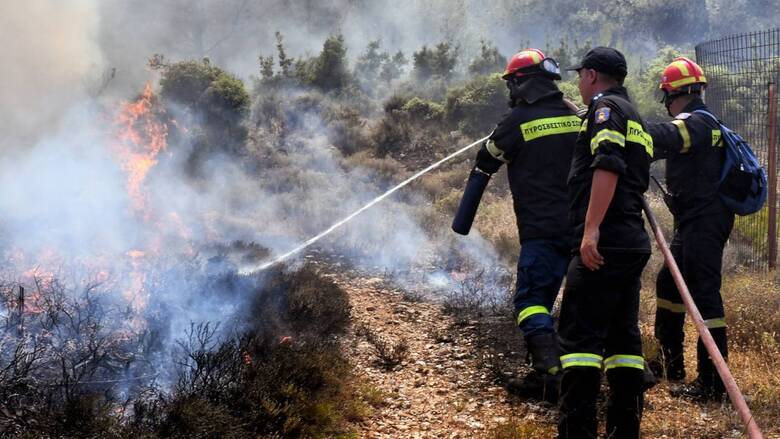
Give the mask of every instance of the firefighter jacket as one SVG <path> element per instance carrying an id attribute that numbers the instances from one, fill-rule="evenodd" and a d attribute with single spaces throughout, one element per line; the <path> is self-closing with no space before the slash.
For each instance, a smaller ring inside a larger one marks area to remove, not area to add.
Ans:
<path id="1" fill-rule="evenodd" d="M 589 205 L 594 169 L 602 169 L 619 175 L 614 195 L 600 227 L 599 249 L 620 249 L 645 253 L 650 251 L 650 242 L 644 227 L 642 212 L 642 197 L 648 186 L 650 161 L 653 154 L 652 139 L 645 129 L 645 125 L 631 101 L 624 86 L 616 86 L 605 91 L 592 99 L 578 136 L 568 179 L 570 208 L 569 218 L 574 231 L 573 250 L 578 251 L 583 236 L 586 213 Z"/>
<path id="2" fill-rule="evenodd" d="M 486 172 L 492 173 L 497 171 L 501 164 L 507 163 L 508 177 L 521 240 L 539 238 L 562 237 L 566 239 L 571 236 L 570 229 L 565 220 L 567 209 L 566 178 L 580 121 L 576 114 L 563 102 L 563 95 L 552 80 L 544 77 L 529 77 L 513 95 L 512 109 L 501 120 L 477 157 L 477 167 Z"/>
<path id="3" fill-rule="evenodd" d="M 727 213 L 728 209 L 720 200 L 718 194 L 719 180 L 725 157 L 725 149 L 721 140 L 720 127 L 711 118 L 692 112 L 698 109 L 708 110 L 701 99 L 697 98 L 690 102 L 676 118 L 670 122 L 649 124 L 648 129 L 653 139 L 655 151 L 654 160 L 666 159 L 666 178 L 669 207 L 673 214 L 678 225 L 700 216 Z"/>

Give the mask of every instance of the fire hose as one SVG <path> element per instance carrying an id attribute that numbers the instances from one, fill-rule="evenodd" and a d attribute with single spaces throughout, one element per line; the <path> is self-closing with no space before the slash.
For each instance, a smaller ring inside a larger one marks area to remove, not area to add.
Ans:
<path id="1" fill-rule="evenodd" d="M 289 251 L 277 257 L 270 261 L 254 266 L 241 269 L 239 273 L 243 275 L 248 275 L 268 268 L 298 253 L 331 233 L 363 212 L 420 177 L 455 157 L 465 152 L 488 139 L 488 135 L 450 154 L 413 175 L 374 199 L 359 209 L 331 226 L 319 234 L 311 238 Z"/>
<path id="2" fill-rule="evenodd" d="M 643 208 L 653 231 L 658 247 L 662 253 L 666 264 L 671 273 L 687 311 L 690 316 L 703 343 L 714 364 L 717 371 L 725 386 L 729 398 L 739 414 L 746 427 L 749 438 L 754 439 L 764 438 L 737 384 L 695 304 L 681 272 L 674 259 L 668 246 L 662 231 L 646 199 L 643 197 Z"/>

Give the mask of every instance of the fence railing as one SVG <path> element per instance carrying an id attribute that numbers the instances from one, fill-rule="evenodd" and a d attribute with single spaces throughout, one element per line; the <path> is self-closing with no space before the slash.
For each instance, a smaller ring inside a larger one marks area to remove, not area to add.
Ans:
<path id="1" fill-rule="evenodd" d="M 696 46 L 696 60 L 704 69 L 708 82 L 705 98 L 708 106 L 730 127 L 746 138 L 768 172 L 769 184 L 769 197 L 766 208 L 756 214 L 737 218 L 729 245 L 736 248 L 738 263 L 754 268 L 764 269 L 777 267 L 778 261 L 778 175 L 778 137 L 777 133 L 778 117 L 778 85 L 780 81 L 780 28 L 765 31 L 735 35 L 703 43 Z"/>

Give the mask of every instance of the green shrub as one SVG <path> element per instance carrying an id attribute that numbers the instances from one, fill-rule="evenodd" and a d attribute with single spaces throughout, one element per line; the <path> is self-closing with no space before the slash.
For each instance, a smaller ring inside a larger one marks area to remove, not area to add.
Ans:
<path id="1" fill-rule="evenodd" d="M 219 68 L 211 65 L 207 58 L 202 61 L 187 61 L 165 65 L 160 82 L 161 90 L 161 96 L 196 111 L 202 111 L 208 114 L 230 113 L 236 116 L 244 116 L 249 108 L 249 97 L 241 80 Z"/>
<path id="2" fill-rule="evenodd" d="M 444 113 L 443 105 L 415 97 L 408 101 L 401 107 L 401 111 L 403 111 L 413 118 L 419 121 L 439 121 L 442 117 Z"/>
<path id="3" fill-rule="evenodd" d="M 483 40 L 481 42 L 480 53 L 471 62 L 468 67 L 468 72 L 473 75 L 487 75 L 502 72 L 506 66 L 507 58 L 499 52 L 496 47 Z"/>
<path id="4" fill-rule="evenodd" d="M 308 59 L 297 59 L 294 66 L 294 75 L 299 85 L 314 87 L 325 92 L 342 91 L 352 82 L 352 77 L 349 71 L 346 55 L 346 47 L 343 35 L 330 35 L 325 41 L 322 50 L 318 56 Z"/>
<path id="5" fill-rule="evenodd" d="M 450 79 L 452 75 L 458 59 L 457 50 L 453 49 L 449 43 L 443 42 L 438 44 L 433 48 L 429 48 L 425 45 L 418 51 L 413 53 L 413 69 L 412 73 L 414 78 L 421 82 L 436 76 L 446 79 Z"/>
<path id="6" fill-rule="evenodd" d="M 507 96 L 506 86 L 500 76 L 500 72 L 492 75 L 477 77 L 460 86 L 452 88 L 448 91 L 444 106 L 445 118 L 457 127 L 464 135 L 475 136 L 487 135 L 507 110 L 506 104 Z"/>
<path id="7" fill-rule="evenodd" d="M 188 160 L 189 172 L 197 174 L 201 159 L 212 152 L 220 151 L 234 154 L 243 151 L 247 132 L 243 121 L 248 114 L 250 101 L 249 95 L 240 79 L 211 64 L 206 58 L 202 61 L 188 61 L 161 65 L 162 75 L 160 82 L 162 98 L 168 103 L 175 104 L 177 108 L 183 108 L 190 117 L 189 121 L 184 121 L 187 133 L 192 139 L 193 150 Z"/>

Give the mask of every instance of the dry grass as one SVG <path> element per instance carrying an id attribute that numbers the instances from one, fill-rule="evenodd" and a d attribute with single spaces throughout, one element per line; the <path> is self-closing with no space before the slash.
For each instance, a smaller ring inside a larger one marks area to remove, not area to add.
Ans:
<path id="1" fill-rule="evenodd" d="M 378 182 L 384 183 L 399 182 L 407 173 L 403 165 L 399 162 L 391 157 L 378 158 L 368 151 L 364 150 L 351 155 L 344 159 L 344 164 L 348 169 L 361 168 L 371 173 L 371 175 L 378 179 Z"/>
<path id="2" fill-rule="evenodd" d="M 759 425 L 767 437 L 780 437 L 780 420 L 777 416 L 780 411 L 780 332 L 780 298 L 777 293 L 780 289 L 777 273 L 767 274 L 737 272 L 725 275 L 722 292 L 726 306 L 726 315 L 729 326 L 729 366 L 749 405 Z M 668 396 L 668 384 L 662 383 L 648 393 L 649 405 L 643 421 L 643 431 L 647 437 L 699 437 L 706 438 L 741 437 L 743 427 L 739 418 L 729 405 L 703 405 Z M 649 358 L 657 351 L 657 344 L 651 332 L 655 309 L 653 288 L 643 291 L 641 315 L 645 355 Z M 696 377 L 696 333 L 691 321 L 686 321 L 686 348 L 685 357 L 689 380 Z"/>
<path id="3" fill-rule="evenodd" d="M 500 197 L 487 193 L 478 212 L 474 227 L 485 238 L 491 243 L 504 261 L 508 262 L 511 267 L 515 264 L 519 253 L 519 238 L 511 196 Z"/>
<path id="4" fill-rule="evenodd" d="M 491 439 L 547 439 L 555 436 L 557 431 L 555 425 L 540 423 L 539 420 L 516 419 L 512 419 L 507 422 L 498 425 L 494 427 L 488 432 L 487 437 Z"/>

